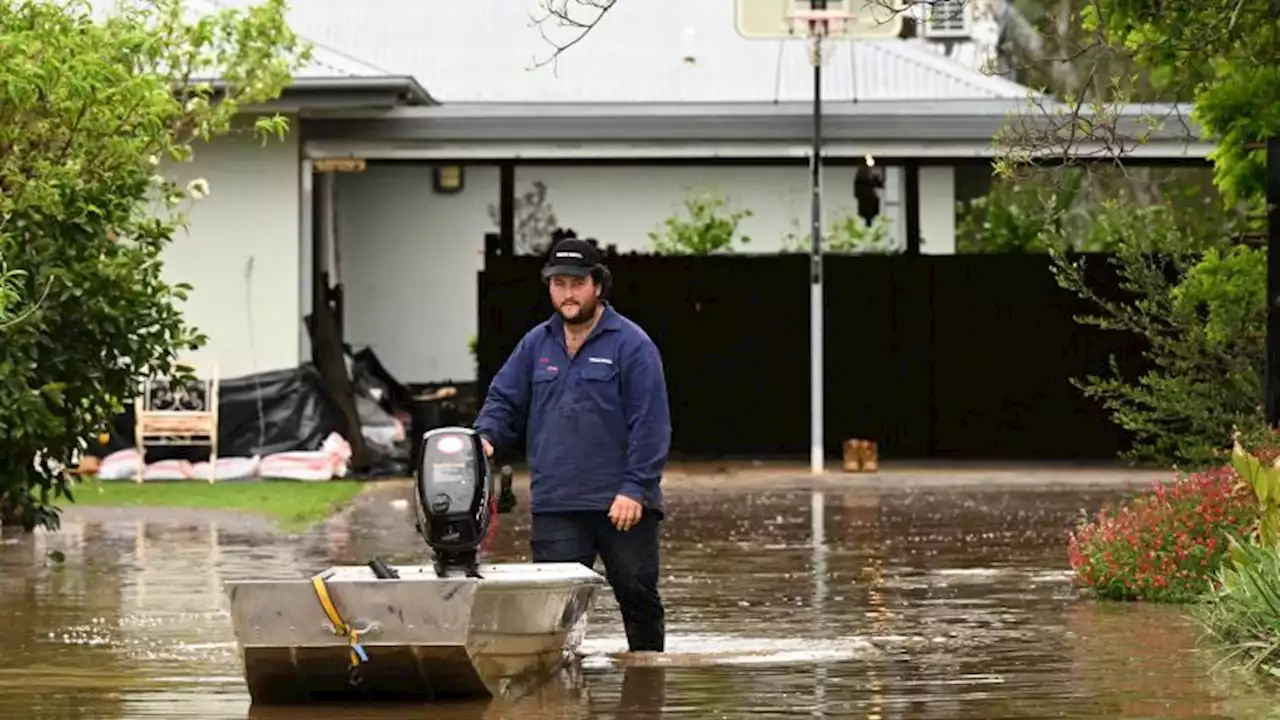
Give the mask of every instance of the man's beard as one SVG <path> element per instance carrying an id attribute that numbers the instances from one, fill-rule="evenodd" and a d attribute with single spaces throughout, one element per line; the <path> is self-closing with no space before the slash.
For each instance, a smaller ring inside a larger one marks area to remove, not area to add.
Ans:
<path id="1" fill-rule="evenodd" d="M 566 305 L 562 303 L 559 311 L 566 324 L 573 325 L 584 325 L 589 323 L 593 320 L 597 310 L 598 304 L 596 301 L 590 301 L 586 304 L 576 305 L 576 311 L 571 315 L 566 314 Z"/>

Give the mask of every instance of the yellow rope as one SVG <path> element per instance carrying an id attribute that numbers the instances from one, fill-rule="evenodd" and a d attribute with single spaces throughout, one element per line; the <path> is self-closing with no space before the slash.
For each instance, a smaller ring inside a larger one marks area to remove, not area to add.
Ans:
<path id="1" fill-rule="evenodd" d="M 345 636 L 349 639 L 350 649 L 350 662 L 353 669 L 363 662 L 367 662 L 368 658 L 359 640 L 360 632 L 344 621 L 328 593 L 323 574 L 318 574 L 312 577 L 312 585 L 323 611 L 332 625 L 336 635 Z"/>

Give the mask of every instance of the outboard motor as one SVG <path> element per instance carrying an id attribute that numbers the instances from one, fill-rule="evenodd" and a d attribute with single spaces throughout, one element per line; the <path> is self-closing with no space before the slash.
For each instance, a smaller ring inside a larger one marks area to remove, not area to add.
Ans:
<path id="1" fill-rule="evenodd" d="M 510 511 L 515 504 L 512 488 L 512 472 L 509 466 L 502 467 L 501 503 L 495 488 L 489 460 L 485 455 L 480 435 L 473 429 L 461 427 L 444 427 L 431 430 L 423 435 L 415 486 L 415 497 L 417 529 L 434 554 L 434 566 L 438 577 L 445 577 L 452 571 L 462 570 L 467 577 L 479 578 L 479 555 L 491 541 L 497 527 L 497 514 Z"/>

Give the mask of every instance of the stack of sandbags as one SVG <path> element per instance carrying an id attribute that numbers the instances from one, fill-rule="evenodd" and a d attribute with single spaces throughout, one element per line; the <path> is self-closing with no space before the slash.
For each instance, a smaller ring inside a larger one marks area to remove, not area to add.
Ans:
<path id="1" fill-rule="evenodd" d="M 281 452 L 261 457 L 221 457 L 217 459 L 215 471 L 208 460 L 192 463 L 185 460 L 162 460 L 147 464 L 143 470 L 143 480 L 209 480 L 211 472 L 216 472 L 215 480 L 220 481 L 262 478 L 310 481 L 324 481 L 347 476 L 352 451 L 348 442 L 336 432 L 329 435 L 318 450 Z M 131 448 L 112 453 L 100 461 L 94 474 L 101 480 L 131 480 L 135 478 L 142 460 L 137 450 Z"/>

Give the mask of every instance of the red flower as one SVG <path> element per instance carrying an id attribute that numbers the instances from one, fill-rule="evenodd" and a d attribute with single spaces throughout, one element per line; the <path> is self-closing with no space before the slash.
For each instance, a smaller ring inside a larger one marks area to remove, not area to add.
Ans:
<path id="1" fill-rule="evenodd" d="M 1220 552 L 1229 533 L 1247 531 L 1257 518 L 1257 505 L 1249 489 L 1239 483 L 1233 468 L 1227 467 L 1179 477 L 1168 483 L 1157 483 L 1150 491 L 1116 507 L 1104 507 L 1069 533 L 1067 555 L 1077 583 L 1103 596 L 1118 599 L 1178 600 L 1210 590 L 1213 576 L 1224 555 Z"/>

